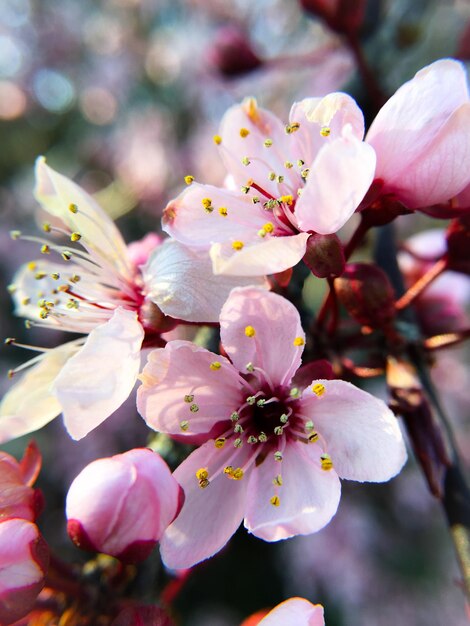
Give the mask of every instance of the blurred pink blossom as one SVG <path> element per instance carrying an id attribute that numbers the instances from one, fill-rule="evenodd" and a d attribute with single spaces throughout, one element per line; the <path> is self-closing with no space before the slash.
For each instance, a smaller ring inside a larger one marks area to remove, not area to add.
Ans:
<path id="1" fill-rule="evenodd" d="M 0 521 L 0 623 L 7 625 L 21 618 L 30 611 L 45 582 L 44 576 L 47 570 L 49 558 L 48 548 L 37 527 L 34 523 L 23 519 L 15 518 Z"/>
<path id="2" fill-rule="evenodd" d="M 323 607 L 320 605 L 315 605 L 303 598 L 296 597 L 288 599 L 277 606 L 271 611 L 259 622 L 259 626 L 286 626 L 291 624 L 297 626 L 324 626 L 325 624 L 323 613 Z"/>
<path id="3" fill-rule="evenodd" d="M 336 511 L 340 496 L 340 477 L 358 481 L 384 482 L 399 472 L 406 459 L 406 451 L 396 419 L 384 403 L 347 382 L 339 380 L 312 381 L 304 390 L 296 387 L 294 377 L 300 365 L 305 339 L 298 312 L 292 304 L 278 295 L 248 287 L 233 290 L 222 310 L 220 318 L 222 344 L 231 361 L 185 341 L 169 342 L 165 348 L 151 352 L 141 378 L 143 384 L 138 391 L 138 408 L 150 427 L 179 439 L 201 444 L 177 469 L 174 475 L 185 491 L 185 502 L 180 514 L 164 534 L 161 546 L 163 560 L 171 568 L 185 568 L 211 556 L 223 547 L 244 518 L 245 527 L 257 537 L 272 541 L 317 531 L 327 524 Z"/>
<path id="4" fill-rule="evenodd" d="M 176 515 L 180 504 L 180 488 L 163 459 L 150 449 L 134 449 L 122 454 L 94 461 L 83 469 L 70 486 L 66 503 L 67 527 L 69 535 L 76 545 L 81 548 L 105 553 L 127 562 L 136 562 L 146 558 Z"/>

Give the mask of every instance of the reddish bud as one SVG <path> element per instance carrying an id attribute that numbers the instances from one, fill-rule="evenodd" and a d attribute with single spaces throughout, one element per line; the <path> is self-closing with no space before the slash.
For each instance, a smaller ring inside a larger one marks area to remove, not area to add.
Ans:
<path id="1" fill-rule="evenodd" d="M 35 443 L 31 442 L 25 451 L 22 461 L 18 462 L 15 458 L 4 452 L 0 452 L 0 520 L 16 517 L 31 521 L 36 519 L 43 507 L 43 497 L 41 491 L 31 488 L 39 472 L 41 464 L 41 455 Z"/>
<path id="2" fill-rule="evenodd" d="M 44 585 L 49 556 L 48 548 L 36 525 L 23 519 L 7 519 L 0 522 L 0 624 L 5 625 L 13 623 L 26 615 L 31 611 L 38 595 Z"/>
<path id="3" fill-rule="evenodd" d="M 238 28 L 231 26 L 227 26 L 219 30 L 212 45 L 207 54 L 209 64 L 215 68 L 221 75 L 227 78 L 232 78 L 243 75 L 256 69 L 264 63 L 255 53 L 248 38 L 244 32 Z"/>
<path id="4" fill-rule="evenodd" d="M 339 276 L 343 273 L 345 265 L 345 259 L 342 245 L 338 237 L 334 234 L 323 235 L 321 234 L 312 234 L 308 240 L 305 254 L 303 260 L 314 275 L 320 278 L 331 278 Z"/>
<path id="5" fill-rule="evenodd" d="M 350 34 L 358 31 L 362 24 L 364 17 L 366 0 L 300 0 L 301 4 L 305 11 L 324 20 L 331 29 L 340 34 Z"/>
<path id="6" fill-rule="evenodd" d="M 446 233 L 448 257 L 448 268 L 457 271 L 470 275 L 470 214 L 468 214 L 452 221 Z"/>
<path id="7" fill-rule="evenodd" d="M 334 285 L 340 301 L 352 317 L 362 325 L 378 328 L 388 325 L 395 318 L 395 298 L 393 289 L 387 276 L 381 269 L 373 265 L 356 263 L 348 265 L 340 278 L 336 279 Z"/>
<path id="8" fill-rule="evenodd" d="M 139 562 L 147 557 L 167 527 L 172 522 L 180 507 L 180 488 L 173 477 L 167 465 L 159 455 L 147 449 L 135 449 L 120 455 L 95 461 L 84 468 L 72 483 L 67 497 L 66 510 L 68 521 L 67 529 L 72 541 L 82 549 L 102 552 L 118 558 L 125 562 Z"/>

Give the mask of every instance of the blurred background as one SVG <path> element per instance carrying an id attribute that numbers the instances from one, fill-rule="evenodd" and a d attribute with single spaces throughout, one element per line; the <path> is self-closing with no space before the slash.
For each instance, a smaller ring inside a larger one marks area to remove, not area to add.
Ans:
<path id="1" fill-rule="evenodd" d="M 335 0 L 93 0 L 0 0 L 0 292 L 2 335 L 26 339 L 24 325 L 14 318 L 7 288 L 18 265 L 38 256 L 38 249 L 10 239 L 9 230 L 19 228 L 33 235 L 42 218 L 32 195 L 34 161 L 38 155 L 46 155 L 48 163 L 90 191 L 117 222 L 128 242 L 160 229 L 160 217 L 166 202 L 181 190 L 187 173 L 207 183 L 221 184 L 225 174 L 212 140 L 225 109 L 250 94 L 285 120 L 293 101 L 342 89 L 356 97 L 369 122 L 375 106 L 373 94 L 364 87 L 357 58 L 343 33 L 336 32 L 318 12 L 319 5 L 328 13 Z M 221 554 L 196 568 L 177 597 L 174 612 L 182 626 L 237 626 L 248 614 L 298 594 L 325 606 L 327 626 L 458 626 L 466 624 L 463 595 L 458 586 L 458 572 L 442 511 L 430 494 L 413 458 L 403 473 L 389 484 L 362 486 L 346 482 L 339 512 L 327 528 L 317 534 L 269 545 L 240 531 Z M 379 88 L 388 95 L 423 66 L 446 55 L 470 61 L 470 1 L 368 0 L 357 28 L 361 45 Z M 66 560 L 83 562 L 84 556 L 70 544 L 65 532 L 63 501 L 71 481 L 88 461 L 146 444 L 148 432 L 130 400 L 117 414 L 79 443 L 68 438 L 59 418 L 35 435 L 45 460 L 40 479 L 47 507 L 39 522 L 49 543 Z M 470 425 L 463 419 L 469 408 L 465 393 L 470 381 L 460 350 L 440 354 L 434 371 L 462 447 L 470 462 Z M 165 575 L 156 555 L 152 571 L 153 588 L 146 578 L 135 592 L 146 600 L 158 600 Z M 313 315 L 322 296 L 322 282 L 310 277 L 303 289 L 304 310 Z M 2 350 L 0 391 L 8 390 L 7 370 L 25 359 L 18 349 L 6 348 Z M 410 216 L 398 225 L 403 239 L 432 225 L 427 217 Z M 36 329 L 27 333 L 28 342 L 54 346 L 60 337 Z M 20 458 L 28 436 L 2 447 Z M 384 394 L 378 382 L 374 393 Z"/>

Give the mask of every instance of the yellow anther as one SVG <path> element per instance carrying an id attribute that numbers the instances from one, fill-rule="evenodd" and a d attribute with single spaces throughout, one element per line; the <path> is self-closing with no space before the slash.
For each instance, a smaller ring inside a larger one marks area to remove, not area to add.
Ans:
<path id="1" fill-rule="evenodd" d="M 313 430 L 314 428 L 314 424 L 312 420 L 308 420 L 305 424 L 305 428 L 306 432 L 309 432 Z"/>
<path id="2" fill-rule="evenodd" d="M 74 274 L 69 278 L 70 282 L 75 283 L 76 283 L 80 282 L 81 278 L 79 275 L 75 274 Z"/>
<path id="3" fill-rule="evenodd" d="M 191 412 L 195 413 L 199 411 L 199 406 L 197 404 L 193 403 L 194 404 L 191 404 L 189 408 Z"/>
<path id="4" fill-rule="evenodd" d="M 272 481 L 275 486 L 282 486 L 283 482 L 281 474 L 278 474 Z"/>
<path id="5" fill-rule="evenodd" d="M 330 135 L 331 131 L 332 130 L 328 127 L 324 126 L 325 127 L 322 127 L 320 131 L 320 135 L 324 137 L 328 137 Z"/>
<path id="6" fill-rule="evenodd" d="M 33 271 L 35 271 L 37 267 L 37 266 L 36 262 L 32 261 L 27 264 L 27 266 L 28 270 Z"/>
<path id="7" fill-rule="evenodd" d="M 260 120 L 260 115 L 258 110 L 257 103 L 256 99 L 251 97 L 246 99 L 243 103 L 243 107 L 245 111 L 248 116 L 254 123 L 258 123 Z"/>
<path id="8" fill-rule="evenodd" d="M 246 166 L 250 165 L 250 159 L 246 156 L 244 156 L 241 160 L 242 164 Z"/>
<path id="9" fill-rule="evenodd" d="M 282 461 L 283 457 L 282 452 L 280 451 L 276 451 L 274 454 L 274 460 L 277 461 Z"/>
<path id="10" fill-rule="evenodd" d="M 300 388 L 294 387 L 290 390 L 290 396 L 293 398 L 299 398 L 301 394 Z"/>
<path id="11" fill-rule="evenodd" d="M 70 239 L 72 242 L 76 242 L 80 240 L 81 238 L 81 234 L 78 232 L 73 232 L 70 237 Z"/>
<path id="12" fill-rule="evenodd" d="M 298 159 L 297 162 L 298 168 L 303 167 L 304 164 L 305 166 L 305 161 L 301 159 Z"/>
<path id="13" fill-rule="evenodd" d="M 203 198 L 201 201 L 203 208 L 204 206 L 205 211 L 210 213 L 211 212 L 213 211 L 212 200 L 209 198 Z"/>
<path id="14" fill-rule="evenodd" d="M 209 475 L 208 469 L 206 468 L 201 468 L 196 471 L 196 476 L 198 479 L 199 480 L 207 479 Z"/>
<path id="15" fill-rule="evenodd" d="M 43 254 L 50 254 L 50 249 L 49 245 L 45 244 L 41 247 L 40 252 Z"/>
<path id="16" fill-rule="evenodd" d="M 75 310 L 79 308 L 79 304 L 78 301 L 72 298 L 67 301 L 66 306 L 69 309 L 75 309 Z"/>
<path id="17" fill-rule="evenodd" d="M 284 176 L 282 175 L 277 175 L 276 177 L 276 181 L 280 184 L 284 182 Z"/>
<path id="18" fill-rule="evenodd" d="M 315 395 L 319 397 L 321 397 L 325 392 L 325 387 L 324 385 L 320 383 L 317 383 L 312 386 L 312 390 Z"/>
<path id="19" fill-rule="evenodd" d="M 235 480 L 240 480 L 243 478 L 244 474 L 243 470 L 241 468 L 237 468 L 232 472 L 231 477 Z"/>
<path id="20" fill-rule="evenodd" d="M 240 137 L 245 138 L 250 134 L 250 131 L 246 128 L 240 128 L 239 135 L 240 133 Z"/>
<path id="21" fill-rule="evenodd" d="M 10 294 L 12 294 L 16 292 L 18 288 L 17 285 L 13 284 L 11 284 L 7 286 L 7 289 Z"/>
<path id="22" fill-rule="evenodd" d="M 262 228 L 258 230 L 257 235 L 262 238 L 264 238 L 265 237 L 267 233 L 264 229 L 265 228 Z"/>
<path id="23" fill-rule="evenodd" d="M 314 443 L 314 442 L 318 441 L 319 437 L 318 433 L 315 431 L 314 431 L 309 435 L 308 439 L 310 443 Z"/>
<path id="24" fill-rule="evenodd" d="M 264 146 L 266 147 L 270 147 L 274 144 L 273 143 L 272 139 L 268 138 L 264 141 Z"/>
<path id="25" fill-rule="evenodd" d="M 243 249 L 244 245 L 245 244 L 241 241 L 237 240 L 233 242 L 232 243 L 232 248 L 237 251 L 241 251 Z"/>
<path id="26" fill-rule="evenodd" d="M 213 138 L 213 140 L 216 145 L 220 145 L 222 143 L 222 139 L 220 135 L 214 135 Z"/>
<path id="27" fill-rule="evenodd" d="M 21 231 L 17 230 L 12 230 L 11 232 L 10 230 L 10 235 L 11 239 L 16 240 L 18 240 L 21 236 Z"/>
<path id="28" fill-rule="evenodd" d="M 61 255 L 63 259 L 63 260 L 68 261 L 70 260 L 72 256 L 71 252 L 67 251 L 63 251 Z"/>
<path id="29" fill-rule="evenodd" d="M 23 306 L 27 306 L 29 303 L 30 305 L 31 299 L 28 297 L 26 297 L 22 299 L 21 303 Z"/>
<path id="30" fill-rule="evenodd" d="M 289 161 L 285 161 L 284 163 L 284 167 L 288 169 L 291 169 L 293 167 L 293 163 Z"/>
<path id="31" fill-rule="evenodd" d="M 204 489 L 209 486 L 210 482 L 208 479 L 203 479 L 199 480 L 199 487 L 202 489 Z"/>
<path id="32" fill-rule="evenodd" d="M 294 346 L 304 346 L 305 342 L 305 340 L 301 337 L 296 337 L 293 342 Z"/>
<path id="33" fill-rule="evenodd" d="M 328 471 L 332 469 L 333 467 L 333 463 L 330 456 L 325 453 L 321 455 L 320 459 L 321 463 L 321 467 L 323 470 Z"/>
<path id="34" fill-rule="evenodd" d="M 220 207 L 218 211 L 221 216 L 226 217 L 228 215 L 228 211 L 226 207 Z"/>
<path id="35" fill-rule="evenodd" d="M 280 506 L 280 500 L 279 496 L 275 495 L 271 497 L 270 500 L 271 505 L 276 506 L 276 507 Z"/>
<path id="36" fill-rule="evenodd" d="M 51 227 L 50 223 L 45 222 L 42 226 L 43 231 L 47 233 L 51 232 Z"/>
<path id="37" fill-rule="evenodd" d="M 40 280 L 46 277 L 47 273 L 43 271 L 40 271 L 35 274 L 35 278 L 36 280 Z"/>
<path id="38" fill-rule="evenodd" d="M 247 443 L 252 444 L 256 444 L 258 441 L 257 437 L 250 435 L 247 439 Z"/>
<path id="39" fill-rule="evenodd" d="M 276 176 L 275 172 L 271 171 L 268 174 L 268 178 L 270 181 L 274 181 L 276 177 Z"/>
<path id="40" fill-rule="evenodd" d="M 48 311 L 45 309 L 41 309 L 39 313 L 39 317 L 42 319 L 47 319 L 48 315 Z"/>
<path id="41" fill-rule="evenodd" d="M 185 420 L 184 420 L 180 422 L 180 429 L 183 431 L 187 431 L 189 428 L 189 421 Z"/>
<path id="42" fill-rule="evenodd" d="M 211 370 L 215 371 L 220 370 L 222 366 L 220 362 L 219 361 L 215 361 L 211 363 L 209 367 L 210 367 Z"/>
<path id="43" fill-rule="evenodd" d="M 308 168 L 306 168 L 301 171 L 301 176 L 303 180 L 306 180 L 309 174 L 310 169 Z"/>
<path id="44" fill-rule="evenodd" d="M 192 403 L 194 399 L 194 395 L 193 394 L 189 394 L 184 396 L 184 401 L 187 403 Z"/>
<path id="45" fill-rule="evenodd" d="M 263 229 L 268 233 L 272 233 L 274 230 L 274 226 L 271 222 L 267 222 L 263 225 Z"/>
<path id="46" fill-rule="evenodd" d="M 251 187 L 251 184 L 243 186 L 241 188 L 242 193 L 246 194 L 250 191 Z"/>
<path id="47" fill-rule="evenodd" d="M 218 437 L 214 442 L 215 447 L 218 449 L 220 449 L 224 447 L 226 443 L 226 439 L 223 437 Z"/>
<path id="48" fill-rule="evenodd" d="M 69 206 L 69 211 L 72 213 L 76 214 L 78 211 L 78 206 L 76 204 L 72 203 Z"/>
<path id="49" fill-rule="evenodd" d="M 225 474 L 231 476 L 234 470 L 233 466 L 229 465 L 225 467 L 223 471 L 224 473 Z"/>
<path id="50" fill-rule="evenodd" d="M 68 292 L 69 290 L 69 285 L 67 284 L 61 284 L 63 285 L 59 285 L 58 290 L 60 292 Z"/>
<path id="51" fill-rule="evenodd" d="M 236 438 L 233 444 L 235 448 L 239 448 L 242 447 L 243 443 L 242 439 L 240 438 Z"/>
<path id="52" fill-rule="evenodd" d="M 268 438 L 265 432 L 260 432 L 258 436 L 258 438 L 261 443 L 265 443 L 266 442 Z"/>
<path id="53" fill-rule="evenodd" d="M 279 198 L 280 202 L 282 202 L 288 204 L 289 206 L 293 204 L 293 196 L 291 195 L 284 195 Z"/>
<path id="54" fill-rule="evenodd" d="M 286 125 L 285 128 L 285 132 L 288 134 L 290 134 L 296 131 L 300 128 L 300 123 L 296 122 L 292 122 L 292 123 Z"/>
<path id="55" fill-rule="evenodd" d="M 191 183 L 195 181 L 194 176 L 190 175 L 186 175 L 184 178 L 185 183 L 188 185 L 193 184 Z"/>
<path id="56" fill-rule="evenodd" d="M 256 335 L 256 331 L 254 327 L 250 325 L 249 325 L 245 327 L 245 335 L 250 338 L 255 336 Z"/>

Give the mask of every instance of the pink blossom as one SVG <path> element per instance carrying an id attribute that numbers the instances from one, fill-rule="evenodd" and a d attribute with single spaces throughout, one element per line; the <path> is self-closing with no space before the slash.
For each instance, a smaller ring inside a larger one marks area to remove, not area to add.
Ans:
<path id="1" fill-rule="evenodd" d="M 102 552 L 129 562 L 139 561 L 147 557 L 167 527 L 176 515 L 179 507 L 180 488 L 163 459 L 157 454 L 148 449 L 134 449 L 125 453 L 108 458 L 99 459 L 86 466 L 73 482 L 69 490 L 66 503 L 67 527 L 69 535 L 76 545 L 84 549 Z"/>
<path id="2" fill-rule="evenodd" d="M 35 443 L 31 442 L 25 451 L 22 461 L 18 462 L 15 458 L 4 452 L 0 451 L 0 520 L 11 518 L 20 518 L 31 521 L 35 520 L 42 507 L 43 499 L 40 491 L 32 488 L 41 468 L 41 455 Z"/>
<path id="3" fill-rule="evenodd" d="M 204 255 L 171 241 L 160 244 L 154 237 L 140 242 L 138 256 L 135 245 L 129 250 L 114 223 L 87 193 L 70 180 L 53 170 L 40 157 L 36 166 L 36 197 L 42 206 L 61 226 L 44 224 L 46 233 L 68 237 L 66 245 L 38 237 L 22 237 L 20 233 L 13 233 L 14 237 L 38 242 L 45 256 L 61 255 L 63 262 L 43 258 L 24 265 L 15 276 L 11 286 L 17 315 L 28 318 L 30 326 L 81 334 L 85 336 L 52 349 L 34 347 L 40 354 L 15 370 L 12 375 L 30 367 L 21 379 L 6 395 L 0 405 L 0 443 L 40 428 L 62 412 L 67 430 L 74 439 L 81 439 L 121 406 L 133 389 L 140 369 L 142 346 L 162 345 L 161 333 L 174 328 L 177 319 L 195 322 L 217 321 L 220 309 L 232 287 L 246 283 L 248 279 L 218 277 L 213 275 L 210 262 Z M 145 265 L 138 266 L 139 257 L 148 259 Z M 150 254 L 151 243 L 156 246 Z"/>
<path id="4" fill-rule="evenodd" d="M 362 113 L 352 98 L 343 93 L 334 93 L 321 98 L 309 98 L 293 105 L 287 126 L 267 110 L 260 109 L 252 98 L 229 109 L 222 120 L 220 134 L 214 138 L 228 172 L 227 189 L 194 182 L 166 207 L 163 220 L 165 230 L 177 240 L 186 245 L 210 250 L 214 272 L 255 276 L 287 270 L 303 258 L 310 233 L 333 234 L 349 219 L 363 198 L 374 176 L 375 154 L 371 147 L 363 142 L 364 126 Z"/>
<path id="5" fill-rule="evenodd" d="M 366 141 L 376 150 L 377 164 L 375 178 L 383 182 L 382 194 L 393 194 L 410 209 L 420 209 L 447 202 L 470 183 L 470 103 L 466 73 L 463 65 L 451 59 L 444 59 L 435 62 L 419 71 L 412 79 L 399 88 L 378 113 L 367 134 Z"/>
<path id="6" fill-rule="evenodd" d="M 300 365 L 305 339 L 298 312 L 292 304 L 278 295 L 247 287 L 233 290 L 221 312 L 221 340 L 228 359 L 184 341 L 174 341 L 150 353 L 141 378 L 143 383 L 138 392 L 138 408 L 151 428 L 200 445 L 176 470 L 174 476 L 185 491 L 185 501 L 181 513 L 164 534 L 161 545 L 162 556 L 168 567 L 185 568 L 211 556 L 222 548 L 243 520 L 248 531 L 268 542 L 317 531 L 327 524 L 336 511 L 340 496 L 340 477 L 358 481 L 384 482 L 400 471 L 406 459 L 406 451 L 396 419 L 383 402 L 347 382 L 339 380 L 314 380 L 303 390 L 296 387 L 293 378 Z"/>
<path id="7" fill-rule="evenodd" d="M 320 605 L 314 605 L 307 600 L 302 598 L 296 597 L 287 600 L 278 605 L 271 611 L 259 622 L 259 626 L 325 626 L 323 612 L 323 607 Z"/>
<path id="8" fill-rule="evenodd" d="M 28 520 L 16 518 L 0 521 L 0 623 L 6 625 L 14 622 L 27 614 L 31 609 L 45 582 L 44 577 L 47 570 L 49 557 L 47 546 L 36 525 Z"/>

